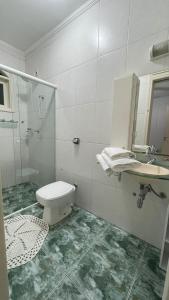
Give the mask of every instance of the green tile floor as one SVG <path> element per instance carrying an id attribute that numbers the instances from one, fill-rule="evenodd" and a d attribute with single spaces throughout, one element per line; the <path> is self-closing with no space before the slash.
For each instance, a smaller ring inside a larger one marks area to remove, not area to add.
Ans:
<path id="1" fill-rule="evenodd" d="M 84 210 L 75 207 L 71 215 L 57 225 L 50 227 L 50 230 L 41 250 L 33 260 L 22 266 L 9 270 L 10 300 L 123 300 L 161 300 L 165 277 L 165 272 L 159 268 L 159 261 L 160 251 L 134 236 L 127 233 L 122 230 Z M 42 218 L 42 209 L 37 205 L 22 212 L 25 214 L 32 214 Z"/>
<path id="2" fill-rule="evenodd" d="M 36 203 L 36 199 L 35 192 L 38 188 L 38 186 L 36 184 L 28 182 L 24 183 L 22 183 L 17 185 L 2 189 L 3 200 L 3 204 L 4 214 L 6 216 L 14 212 L 23 208 L 25 208 L 32 204 Z"/>

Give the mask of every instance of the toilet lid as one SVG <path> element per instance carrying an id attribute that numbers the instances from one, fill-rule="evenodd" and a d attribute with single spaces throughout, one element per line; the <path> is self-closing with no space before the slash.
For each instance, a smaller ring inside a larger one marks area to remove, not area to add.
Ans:
<path id="1" fill-rule="evenodd" d="M 39 189 L 36 193 L 38 196 L 46 200 L 52 200 L 58 198 L 60 198 L 71 192 L 75 190 L 75 186 L 72 185 L 62 181 L 58 181 L 53 183 L 52 183 L 45 186 Z"/>

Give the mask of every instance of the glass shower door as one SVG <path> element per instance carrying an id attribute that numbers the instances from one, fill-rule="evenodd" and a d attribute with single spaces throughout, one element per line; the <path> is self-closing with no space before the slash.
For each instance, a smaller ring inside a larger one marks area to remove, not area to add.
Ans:
<path id="1" fill-rule="evenodd" d="M 22 166 L 21 170 L 22 178 L 22 182 L 25 192 L 24 196 L 25 205 L 28 206 L 36 202 L 35 191 L 40 187 L 54 181 L 55 177 L 55 128 L 55 90 L 47 86 L 32 81 L 27 83 L 26 87 L 25 96 L 24 93 L 23 78 L 19 78 L 19 96 L 20 116 L 21 156 L 21 162 Z"/>
<path id="2" fill-rule="evenodd" d="M 30 133 L 28 121 L 28 116 L 29 104 L 31 100 L 32 95 L 31 82 L 24 78 L 18 76 L 17 80 L 18 92 L 18 98 L 19 124 L 18 145 L 20 149 L 20 160 L 21 164 L 17 164 L 16 174 L 17 182 L 18 183 L 17 188 L 18 208 L 21 209 L 25 208 L 37 202 L 36 201 L 35 193 L 38 187 L 31 182 L 30 177 L 32 175 L 32 171 L 29 165 L 29 147 L 31 135 Z M 19 151 L 16 151 L 17 154 Z"/>
<path id="3" fill-rule="evenodd" d="M 4 214 L 8 215 L 36 203 L 36 198 L 35 193 L 38 188 L 55 180 L 55 90 L 52 88 L 26 79 L 15 75 L 9 74 L 11 83 L 12 112 L 2 115 L 0 112 L 0 118 L 10 120 L 9 125 L 10 128 L 0 128 L 1 147 L 0 148 L 0 161 L 2 173 L 3 194 L 4 208 Z"/>
<path id="4" fill-rule="evenodd" d="M 10 105 L 11 111 L 0 111 L 0 146 L 1 144 L 0 151 L 0 161 L 2 180 L 2 188 L 4 211 L 4 215 L 8 215 L 18 210 L 21 206 L 21 200 L 18 196 L 18 184 L 20 183 L 20 179 L 18 175 L 18 170 L 21 170 L 21 158 L 20 145 L 19 114 L 19 93 L 17 81 L 18 81 L 18 76 L 8 73 L 6 73 L 10 81 L 11 102 Z"/>

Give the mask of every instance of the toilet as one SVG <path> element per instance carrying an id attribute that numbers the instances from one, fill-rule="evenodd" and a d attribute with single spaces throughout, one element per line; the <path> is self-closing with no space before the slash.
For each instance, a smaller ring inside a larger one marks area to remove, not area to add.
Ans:
<path id="1" fill-rule="evenodd" d="M 36 196 L 37 202 L 44 206 L 43 218 L 49 225 L 53 225 L 57 223 L 71 213 L 73 204 L 74 202 L 74 198 L 75 186 L 65 182 L 61 181 L 58 181 L 44 186 L 36 191 Z"/>

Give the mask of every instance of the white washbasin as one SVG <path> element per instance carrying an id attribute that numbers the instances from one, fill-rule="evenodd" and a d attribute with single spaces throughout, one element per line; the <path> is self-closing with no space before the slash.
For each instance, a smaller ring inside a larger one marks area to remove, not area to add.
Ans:
<path id="1" fill-rule="evenodd" d="M 163 167 L 158 166 L 150 164 L 143 164 L 142 162 L 142 164 L 136 167 L 132 170 L 129 171 L 129 173 L 135 174 L 135 175 L 148 177 L 155 178 L 161 178 L 169 176 L 169 169 L 167 169 Z"/>

